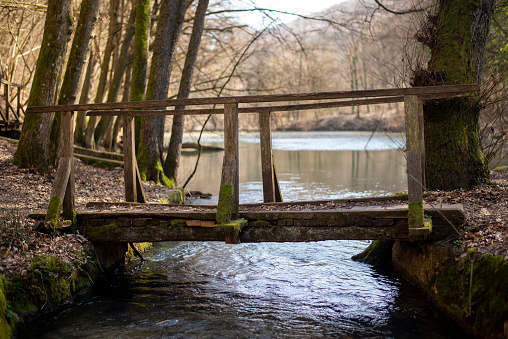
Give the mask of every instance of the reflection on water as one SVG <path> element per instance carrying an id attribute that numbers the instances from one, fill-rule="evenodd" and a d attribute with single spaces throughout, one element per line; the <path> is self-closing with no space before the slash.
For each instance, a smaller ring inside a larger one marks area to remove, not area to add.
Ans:
<path id="1" fill-rule="evenodd" d="M 378 338 L 436 338 L 465 337 L 449 321 L 431 307 L 418 290 L 392 273 L 376 270 L 365 264 L 353 262 L 350 258 L 364 249 L 368 241 L 326 241 L 310 243 L 267 243 L 231 245 L 215 242 L 177 242 L 157 244 L 145 254 L 152 262 L 134 260 L 99 288 L 62 312 L 27 326 L 18 334 L 19 338 L 311 338 L 317 337 Z M 340 133 L 306 133 L 296 142 L 294 133 L 280 135 L 274 155 L 283 195 L 286 201 L 364 196 L 389 194 L 404 189 L 406 185 L 403 155 L 395 149 L 362 150 L 370 134 L 346 134 L 345 139 L 357 139 L 356 148 L 344 149 Z M 240 146 L 240 199 L 245 202 L 262 201 L 259 146 L 254 137 L 245 136 Z M 197 175 L 190 188 L 218 194 L 223 152 L 204 153 Z M 392 139 L 377 136 L 370 141 L 376 148 Z M 189 156 L 184 158 L 183 170 L 190 173 L 194 160 Z"/>
<path id="2" fill-rule="evenodd" d="M 371 139 L 371 132 L 327 132 L 285 133 L 274 133 L 273 140 L 274 149 L 273 155 L 284 201 L 343 198 L 386 195 L 404 190 L 406 185 L 405 159 L 402 152 L 397 149 L 400 145 L 396 135 L 375 134 Z M 242 203 L 262 201 L 261 163 L 258 135 L 253 134 L 240 137 L 239 161 L 240 185 L 240 199 Z M 197 173 L 188 188 L 218 195 L 222 166 L 223 152 L 202 153 Z M 180 181 L 185 180 L 192 171 L 197 157 L 196 152 L 186 152 L 182 160 Z M 202 143 L 222 146 L 220 136 L 210 135 Z M 363 149 L 368 142 L 368 148 L 376 150 L 367 151 Z M 217 203 L 215 198 L 211 203 Z"/>
<path id="3" fill-rule="evenodd" d="M 387 272 L 377 271 L 367 265 L 350 261 L 351 255 L 360 251 L 367 245 L 364 241 L 327 241 L 316 243 L 269 243 L 230 245 L 214 242 L 203 243 L 181 242 L 158 244 L 146 254 L 154 261 L 142 263 L 136 260 L 131 263 L 106 286 L 91 297 L 86 298 L 57 316 L 50 318 L 20 334 L 24 337 L 55 338 L 85 337 L 92 338 L 280 338 L 347 337 L 443 338 L 463 335 L 450 325 L 442 315 L 436 312 L 413 286 Z"/>

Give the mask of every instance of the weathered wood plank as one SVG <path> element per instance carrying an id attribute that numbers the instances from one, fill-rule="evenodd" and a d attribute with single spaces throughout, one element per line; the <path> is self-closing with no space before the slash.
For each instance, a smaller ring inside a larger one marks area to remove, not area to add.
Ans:
<path id="1" fill-rule="evenodd" d="M 273 153 L 272 155 L 272 159 L 273 171 L 274 181 L 275 197 L 275 201 L 276 203 L 280 203 L 283 202 L 283 198 L 282 195 L 278 178 L 276 168 L 275 163 L 273 159 Z"/>
<path id="2" fill-rule="evenodd" d="M 134 162 L 135 169 L 135 173 L 136 191 L 136 202 L 141 203 L 146 203 L 146 198 L 144 192 L 143 186 L 142 185 L 142 181 L 137 163 L 137 161 Z"/>
<path id="3" fill-rule="evenodd" d="M 94 211 L 94 212 L 87 211 L 78 213 L 78 219 L 80 222 L 84 222 L 88 220 L 103 220 L 123 218 L 127 219 L 146 218 L 166 220 L 175 219 L 202 220 L 215 220 L 215 211 L 202 211 L 198 212 L 194 211 L 181 211 L 177 212 L 171 211 L 152 212 L 148 211 L 131 211 L 113 212 L 109 211 L 99 212 Z"/>
<path id="4" fill-rule="evenodd" d="M 423 201 L 423 182 L 422 163 L 425 163 L 421 158 L 425 155 L 422 153 L 423 145 L 423 128 L 420 124 L 420 115 L 423 116 L 423 107 L 422 100 L 415 95 L 407 95 L 404 100 L 405 116 L 406 144 L 407 175 L 408 187 L 408 201 L 409 205 L 408 216 L 408 224 L 409 228 L 421 228 L 424 224 L 424 217 L 422 199 Z"/>
<path id="5" fill-rule="evenodd" d="M 78 111 L 145 108 L 158 108 L 172 106 L 180 106 L 217 104 L 250 103 L 286 101 L 320 100 L 358 98 L 410 95 L 432 95 L 451 94 L 475 92 L 479 90 L 478 85 L 450 85 L 446 86 L 436 86 L 405 88 L 353 91 L 346 91 L 311 93 L 288 94 L 272 95 L 250 96 L 223 97 L 175 99 L 130 102 L 87 104 L 83 104 L 60 106 L 30 107 L 26 112 L 35 113 L 43 113 L 59 111 Z"/>
<path id="6" fill-rule="evenodd" d="M 225 105 L 224 116 L 224 146 L 225 150 L 223 162 L 221 181 L 217 211 L 217 222 L 221 224 L 229 223 L 232 219 L 236 219 L 238 212 L 239 204 L 238 160 L 238 104 L 229 104 Z"/>
<path id="7" fill-rule="evenodd" d="M 259 113 L 260 142 L 261 162 L 262 173 L 263 193 L 264 202 L 266 203 L 275 202 L 275 192 L 274 175 L 273 166 L 272 145 L 270 112 Z"/>
<path id="8" fill-rule="evenodd" d="M 136 168 L 135 146 L 134 144 L 135 140 L 134 135 L 134 117 L 125 116 L 123 122 L 123 147 L 124 169 L 125 198 L 127 202 L 137 202 L 137 188 L 136 175 L 137 177 Z"/>
<path id="9" fill-rule="evenodd" d="M 5 84 L 6 85 L 15 87 L 22 88 L 22 89 L 26 87 L 25 85 L 21 85 L 16 83 L 10 82 L 3 79 L 1 79 L 1 83 Z"/>
<path id="10" fill-rule="evenodd" d="M 333 108 L 356 106 L 403 102 L 404 96 L 391 96 L 382 98 L 349 100 L 308 104 L 286 105 L 263 106 L 255 107 L 242 107 L 238 109 L 239 113 L 256 113 L 279 112 L 316 109 Z M 86 115 L 91 116 L 151 116 L 168 115 L 196 115 L 223 114 L 223 109 L 219 108 L 212 108 L 208 109 L 204 108 L 203 109 L 167 110 L 106 110 L 88 111 Z M 439 99 L 460 97 L 468 95 L 470 93 L 461 93 L 457 94 L 439 94 L 422 96 L 422 99 L 431 99 L 435 100 Z"/>
<path id="11" fill-rule="evenodd" d="M 66 186 L 65 193 L 63 197 L 63 217 L 67 220 L 74 220 L 75 200 L 75 189 L 74 156 L 73 157 L 74 149 L 74 112 L 61 112 L 61 124 L 60 149 L 60 156 L 66 158 L 70 159 L 68 164 L 69 168 L 69 175 Z"/>

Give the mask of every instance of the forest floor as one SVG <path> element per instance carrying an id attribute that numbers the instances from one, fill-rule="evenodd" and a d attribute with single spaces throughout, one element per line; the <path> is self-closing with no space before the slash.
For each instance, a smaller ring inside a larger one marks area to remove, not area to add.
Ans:
<path id="1" fill-rule="evenodd" d="M 83 245 L 88 245 L 87 239 L 79 235 L 66 235 L 55 237 L 35 231 L 36 221 L 26 218 L 29 213 L 45 213 L 50 197 L 55 171 L 42 175 L 30 169 L 21 169 L 13 165 L 11 160 L 17 146 L 0 138 L 0 274 L 7 276 L 26 275 L 30 263 L 36 256 L 43 255 L 55 256 L 69 263 L 81 252 Z M 480 186 L 465 190 L 429 192 L 425 202 L 437 205 L 444 203 L 458 203 L 463 204 L 466 216 L 466 221 L 459 231 L 460 235 L 451 240 L 459 252 L 475 247 L 482 253 L 491 253 L 497 255 L 504 255 L 508 261 L 508 169 L 492 172 L 492 178 L 496 185 Z M 124 200 L 123 169 L 107 170 L 87 165 L 76 159 L 76 209 L 83 209 L 88 201 L 120 202 Z M 166 198 L 173 189 L 145 182 L 143 184 L 148 203 L 157 203 Z M 331 208 L 325 204 L 314 206 L 303 206 L 310 209 Z M 302 208 L 301 204 L 293 207 L 285 205 L 283 209 Z"/>

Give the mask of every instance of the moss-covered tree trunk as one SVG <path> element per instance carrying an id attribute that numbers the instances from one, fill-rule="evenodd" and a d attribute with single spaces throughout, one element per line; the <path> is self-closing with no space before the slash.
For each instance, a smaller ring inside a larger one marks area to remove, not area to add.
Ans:
<path id="1" fill-rule="evenodd" d="M 91 35 L 95 24 L 97 20 L 100 4 L 100 0 L 83 0 L 81 4 L 79 17 L 67 63 L 66 69 L 58 100 L 58 105 L 70 105 L 75 104 L 83 78 L 83 70 L 89 50 L 89 44 Z M 53 154 L 55 157 L 58 149 L 58 144 L 60 137 L 60 112 L 56 112 L 51 134 L 51 142 L 55 150 Z"/>
<path id="2" fill-rule="evenodd" d="M 62 78 L 62 71 L 73 20 L 71 12 L 71 0 L 56 0 L 48 2 L 43 38 L 27 106 L 41 106 L 54 105 L 56 101 L 58 88 Z M 50 156 L 51 151 L 49 141 L 54 114 L 26 114 L 24 121 L 17 150 L 14 156 L 14 162 L 21 167 L 36 167 L 41 173 L 46 171 L 51 167 Z"/>
<path id="3" fill-rule="evenodd" d="M 129 96 L 131 84 L 132 64 L 129 64 L 125 72 L 125 76 L 124 80 L 123 89 L 122 101 L 126 102 L 129 101 Z M 115 121 L 112 133 L 112 137 L 111 148 L 114 152 L 119 133 L 123 126 L 123 121 L 122 117 L 118 117 Z"/>
<path id="4" fill-rule="evenodd" d="M 129 62 L 129 53 L 135 32 L 136 6 L 136 1 L 134 1 L 133 5 L 127 24 L 119 56 L 114 68 L 113 77 L 110 83 L 107 100 L 107 102 L 116 102 L 118 99 L 124 74 Z M 107 132 L 111 128 L 113 121 L 113 117 L 109 116 L 102 116 L 94 132 L 94 137 L 96 144 L 100 144 Z"/>
<path id="5" fill-rule="evenodd" d="M 120 4 L 120 0 L 111 0 L 109 3 L 109 11 L 110 19 L 108 31 L 108 38 L 104 52 L 104 56 L 101 65 L 101 71 L 94 103 L 102 103 L 106 89 L 107 81 L 111 59 L 117 38 L 121 29 L 121 25 L 118 20 Z M 88 122 L 85 137 L 85 147 L 90 148 L 96 146 L 94 139 L 94 134 L 97 123 L 97 116 L 91 116 Z"/>
<path id="6" fill-rule="evenodd" d="M 88 59 L 87 70 L 85 74 L 81 91 L 79 103 L 84 104 L 88 103 L 88 98 L 91 86 L 91 82 L 93 70 L 95 65 L 95 60 L 93 50 L 91 50 L 90 54 Z M 74 142 L 80 145 L 84 143 L 84 140 L 86 128 L 86 111 L 79 111 L 77 114 L 75 131 L 74 136 Z"/>
<path id="7" fill-rule="evenodd" d="M 208 6 L 209 0 L 199 0 L 194 19 L 193 28 L 189 42 L 188 48 L 180 82 L 179 91 L 177 97 L 179 99 L 188 98 L 190 92 L 193 72 L 198 53 L 205 22 L 206 13 Z M 164 165 L 164 172 L 166 176 L 176 184 L 177 182 L 177 176 L 181 153 L 181 147 L 183 136 L 185 119 L 185 115 L 175 115 L 173 118 L 172 130 L 166 158 Z M 184 109 L 186 106 L 179 106 L 174 109 Z"/>
<path id="8" fill-rule="evenodd" d="M 480 107 L 472 98 L 444 100 L 436 102 L 428 101 L 424 107 L 424 120 L 428 186 L 432 189 L 450 189 L 468 186 L 488 180 L 489 171 L 487 162 L 479 143 L 479 128 L 478 123 Z M 431 17 L 429 33 L 435 38 L 426 41 L 431 49 L 431 56 L 427 71 L 416 73 L 413 84 L 417 86 L 428 85 L 443 85 L 480 83 L 484 52 L 495 0 L 439 0 L 437 16 Z"/>
<path id="9" fill-rule="evenodd" d="M 134 42 L 134 52 L 130 93 L 130 101 L 140 101 L 144 100 L 145 95 L 148 53 L 148 42 L 150 19 L 150 0 L 137 0 L 136 17 L 135 33 Z"/>
<path id="10" fill-rule="evenodd" d="M 185 14 L 187 8 L 188 0 L 179 0 L 175 1 L 167 0 L 163 0 L 161 4 L 154 44 L 153 54 L 146 94 L 146 100 L 166 99 L 168 94 L 170 76 L 171 72 L 174 52 Z M 141 118 L 140 138 L 137 157 L 141 179 L 151 181 L 168 186 L 174 186 L 174 182 L 168 179 L 164 174 L 162 164 L 163 144 L 165 116 L 150 116 Z"/>

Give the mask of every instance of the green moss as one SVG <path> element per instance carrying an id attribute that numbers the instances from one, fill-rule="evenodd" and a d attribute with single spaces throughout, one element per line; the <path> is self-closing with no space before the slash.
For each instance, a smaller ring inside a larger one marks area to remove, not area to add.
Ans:
<path id="1" fill-rule="evenodd" d="M 180 204 L 184 202 L 185 201 L 185 197 L 183 188 L 179 188 L 174 191 L 169 193 L 168 198 L 162 200 L 162 203 L 167 204 Z"/>
<path id="2" fill-rule="evenodd" d="M 15 326 L 17 317 L 35 313 L 39 311 L 54 308 L 71 298 L 73 293 L 84 287 L 88 287 L 99 271 L 99 265 L 92 259 L 96 256 L 86 247 L 71 263 L 65 262 L 55 257 L 47 256 L 37 256 L 28 268 L 26 277 L 15 276 L 7 280 L 0 276 L 0 329 L 0 338 L 4 338 L 5 328 L 2 316 L 5 312 L 7 322 L 12 328 Z M 1 298 L 2 292 L 5 298 Z"/>
<path id="3" fill-rule="evenodd" d="M 234 197 L 234 190 L 232 185 L 221 185 L 219 193 L 219 202 L 217 208 L 216 220 L 218 224 L 224 224 L 228 223 L 231 219 L 232 213 L 232 204 Z"/>
<path id="4" fill-rule="evenodd" d="M 173 180 L 168 178 L 164 173 L 163 168 L 161 163 L 158 159 L 154 164 L 153 169 L 154 173 L 156 173 L 156 175 L 159 179 L 159 182 L 155 182 L 158 184 L 161 184 L 168 187 L 175 187 L 175 184 Z"/>
<path id="5" fill-rule="evenodd" d="M 140 253 L 144 253 L 147 249 L 151 248 L 153 244 L 149 242 L 144 242 L 142 243 L 135 243 L 133 244 Z M 126 254 L 126 259 L 130 259 L 134 258 L 135 255 L 133 250 L 132 250 L 131 246 L 128 246 L 128 250 Z"/>
<path id="6" fill-rule="evenodd" d="M 17 320 L 14 314 L 10 308 L 10 306 L 7 302 L 6 296 L 6 292 L 8 284 L 8 282 L 4 277 L 0 275 L 0 339 L 7 339 L 11 338 L 15 327 L 17 322 Z"/>
<path id="7" fill-rule="evenodd" d="M 231 221 L 227 223 L 220 224 L 215 227 L 215 230 L 220 232 L 224 232 L 225 236 L 225 241 L 226 243 L 235 244 L 239 243 L 239 235 L 243 227 L 247 226 L 247 220 L 241 219 L 242 220 L 237 220 Z"/>
<path id="8" fill-rule="evenodd" d="M 170 221 L 170 226 L 171 228 L 178 227 L 185 227 L 186 225 L 186 220 L 182 219 L 174 219 Z"/>
<path id="9" fill-rule="evenodd" d="M 157 184 L 161 184 L 168 187 L 175 187 L 174 181 L 168 178 L 164 173 L 162 165 L 160 160 L 155 160 L 150 168 L 149 162 L 148 153 L 145 146 L 141 143 L 138 148 L 137 160 L 141 179 L 144 181 L 151 180 Z"/>
<path id="10" fill-rule="evenodd" d="M 429 188 L 446 190 L 470 186 L 480 183 L 488 183 L 489 179 L 488 165 L 480 146 L 478 135 L 478 119 L 480 111 L 479 103 L 470 98 L 459 98 L 435 102 L 427 102 L 424 106 L 425 143 L 428 184 Z M 428 69 L 444 75 L 438 77 L 433 85 L 475 84 L 478 75 L 477 70 L 482 65 L 477 65 L 471 45 L 472 35 L 473 14 L 479 5 L 477 0 L 451 0 L 449 1 L 440 1 L 436 28 L 436 46 L 432 46 L 431 58 L 428 64 Z"/>
<path id="11" fill-rule="evenodd" d="M 352 257 L 352 261 L 353 260 L 376 266 L 385 266 L 391 263 L 392 257 L 392 249 L 394 244 L 394 240 L 376 240 L 371 243 L 364 251 Z"/>
<path id="12" fill-rule="evenodd" d="M 86 234 L 83 235 L 88 236 L 95 239 L 115 239 L 118 235 L 122 233 L 122 231 L 116 222 L 112 222 L 112 223 L 104 226 L 98 227 L 89 228 Z"/>
<path id="13" fill-rule="evenodd" d="M 412 201 L 414 202 L 409 202 L 408 211 L 408 224 L 410 228 L 416 228 L 424 226 L 422 224 L 424 220 L 424 211 L 422 201 Z"/>
<path id="14" fill-rule="evenodd" d="M 466 257 L 461 261 L 457 261 L 453 258 L 449 259 L 439 273 L 435 283 L 436 291 L 435 296 L 441 305 L 445 305 L 450 312 L 461 322 L 471 329 L 476 336 L 483 337 L 503 337 L 504 324 L 508 316 L 508 261 L 505 261 L 503 256 L 493 256 L 489 254 L 484 254 L 479 258 L 475 250 L 470 250 Z M 471 265 L 473 270 L 473 279 L 470 292 Z M 468 310 L 471 302 L 471 312 Z"/>
<path id="15" fill-rule="evenodd" d="M 251 223 L 254 225 L 256 226 L 254 227 L 271 227 L 271 223 L 269 221 L 263 220 L 256 220 Z"/>
<path id="16" fill-rule="evenodd" d="M 407 200 L 408 198 L 408 193 L 399 193 L 395 194 L 391 196 L 390 197 L 397 200 Z"/>
<path id="17" fill-rule="evenodd" d="M 60 216 L 60 212 L 62 207 L 62 200 L 57 196 L 53 196 L 50 200 L 46 214 L 46 219 L 47 221 L 56 222 Z"/>

